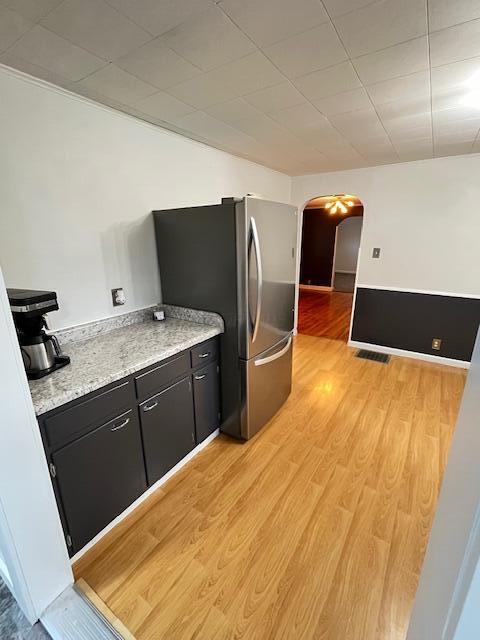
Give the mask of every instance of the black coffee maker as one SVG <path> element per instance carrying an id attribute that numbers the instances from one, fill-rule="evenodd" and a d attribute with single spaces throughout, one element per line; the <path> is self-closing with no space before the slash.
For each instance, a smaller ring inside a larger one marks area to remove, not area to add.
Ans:
<path id="1" fill-rule="evenodd" d="M 23 289 L 7 289 L 8 296 L 26 371 L 28 379 L 38 379 L 64 366 L 70 362 L 70 358 L 62 354 L 58 340 L 54 335 L 45 333 L 45 328 L 49 329 L 44 314 L 58 309 L 57 297 L 55 292 L 27 290 Z"/>

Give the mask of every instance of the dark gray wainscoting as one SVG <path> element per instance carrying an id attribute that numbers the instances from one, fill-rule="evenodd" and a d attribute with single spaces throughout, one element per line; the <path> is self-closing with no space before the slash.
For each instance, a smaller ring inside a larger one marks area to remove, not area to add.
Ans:
<path id="1" fill-rule="evenodd" d="M 480 322 L 480 299 L 472 298 L 374 289 L 359 287 L 357 292 L 351 340 L 465 361 L 470 361 L 476 336 Z M 440 338 L 442 342 L 440 350 L 432 349 L 432 338 Z"/>

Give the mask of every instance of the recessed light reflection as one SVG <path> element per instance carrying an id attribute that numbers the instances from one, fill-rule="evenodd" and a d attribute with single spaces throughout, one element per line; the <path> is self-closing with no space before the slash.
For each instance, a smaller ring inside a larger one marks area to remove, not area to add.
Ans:
<path id="1" fill-rule="evenodd" d="M 480 69 L 479 71 L 472 75 L 466 83 L 466 86 L 473 90 L 480 90 Z"/>
<path id="2" fill-rule="evenodd" d="M 480 109 L 480 88 L 476 90 L 468 92 L 460 99 L 460 103 L 464 106 Z"/>
<path id="3" fill-rule="evenodd" d="M 465 82 L 465 86 L 468 90 L 465 94 L 460 97 L 459 103 L 464 106 L 480 109 L 480 70 L 475 73 Z"/>
<path id="4" fill-rule="evenodd" d="M 329 394 L 333 392 L 334 386 L 332 382 L 325 382 L 318 385 L 316 385 L 315 389 L 320 392 L 322 393 Z"/>

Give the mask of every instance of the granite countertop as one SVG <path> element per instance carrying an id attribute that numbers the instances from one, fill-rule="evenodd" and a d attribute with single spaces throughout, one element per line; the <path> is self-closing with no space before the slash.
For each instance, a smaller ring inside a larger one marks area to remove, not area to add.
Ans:
<path id="1" fill-rule="evenodd" d="M 44 413 L 158 362 L 222 333 L 222 320 L 208 324 L 212 320 L 184 309 L 184 314 L 171 312 L 175 317 L 167 317 L 164 321 L 144 320 L 102 332 L 85 338 L 85 331 L 81 340 L 67 342 L 61 339 L 61 331 L 59 335 L 64 353 L 72 358 L 70 364 L 38 380 L 31 380 L 29 384 L 36 415 Z M 204 316 L 216 316 L 205 312 Z M 178 316 L 189 317 L 188 321 Z"/>

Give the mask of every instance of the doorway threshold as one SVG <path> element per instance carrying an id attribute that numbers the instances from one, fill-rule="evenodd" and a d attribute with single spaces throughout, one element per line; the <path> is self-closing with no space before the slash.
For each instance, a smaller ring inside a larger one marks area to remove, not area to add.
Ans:
<path id="1" fill-rule="evenodd" d="M 92 640 L 126 640 L 126 636 L 113 627 L 80 588 L 74 585 L 61 593 L 47 609 L 41 618 L 41 622 L 53 640 Z"/>

